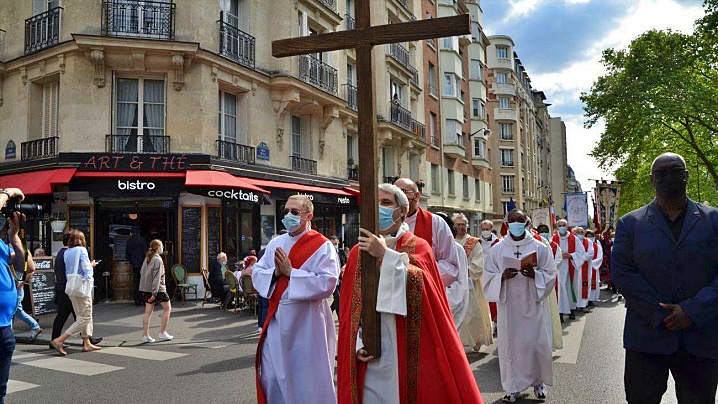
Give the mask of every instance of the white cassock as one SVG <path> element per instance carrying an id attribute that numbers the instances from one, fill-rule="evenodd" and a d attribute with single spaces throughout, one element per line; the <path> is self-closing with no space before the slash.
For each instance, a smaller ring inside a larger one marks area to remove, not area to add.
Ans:
<path id="1" fill-rule="evenodd" d="M 300 268 L 293 268 L 288 286 L 281 298 L 275 315 L 270 321 L 262 351 L 260 380 L 268 403 L 306 403 L 308 399 L 323 403 L 337 403 L 333 379 L 336 345 L 336 335 L 334 321 L 326 298 L 331 297 L 337 283 L 339 274 L 339 260 L 332 243 L 328 240 L 312 254 Z M 306 231 L 295 237 L 285 234 L 271 240 L 267 246 L 264 255 L 254 266 L 252 274 L 253 286 L 262 297 L 270 298 L 276 285 L 271 282 L 275 268 L 274 259 L 276 248 L 281 247 L 287 254 Z"/>
<path id="2" fill-rule="evenodd" d="M 539 383 L 553 384 L 552 356 L 545 325 L 543 302 L 549 295 L 554 286 L 557 273 L 554 261 L 545 245 L 532 237 L 530 233 L 526 231 L 524 239 L 517 241 L 508 236 L 491 248 L 491 252 L 485 264 L 483 279 L 485 295 L 488 301 L 497 302 L 498 313 L 499 361 L 502 386 L 507 393 L 520 392 Z M 502 275 L 505 267 L 503 263 L 504 257 L 515 257 L 517 250 L 521 257 L 536 251 L 538 265 L 535 269 L 535 278 L 526 277 L 520 274 L 502 282 Z"/>
<path id="3" fill-rule="evenodd" d="M 486 240 L 481 236 L 479 236 L 483 253 L 484 257 L 486 257 L 490 248 L 495 242 L 498 238 L 497 236 L 492 233 L 491 238 L 490 240 Z"/>
<path id="4" fill-rule="evenodd" d="M 577 267 L 574 278 L 574 289 L 576 293 L 577 299 L 577 307 L 582 308 L 587 308 L 590 294 L 590 283 L 589 286 L 589 293 L 585 299 L 583 296 L 582 290 L 583 278 L 583 271 L 581 267 Z M 588 245 L 588 250 L 584 254 L 584 262 L 588 264 L 588 278 L 584 281 L 590 282 L 591 274 L 593 272 L 592 263 L 594 251 L 593 243 L 589 242 Z M 580 242 L 582 249 L 583 247 L 583 241 Z"/>
<path id="5" fill-rule="evenodd" d="M 379 276 L 376 311 L 380 312 L 381 340 L 381 359 L 368 363 L 364 381 L 363 394 L 363 404 L 400 403 L 399 370 L 399 364 L 397 342 L 396 315 L 407 316 L 406 289 L 407 266 L 410 260 L 406 253 L 395 252 L 396 242 L 409 230 L 407 224 L 403 224 L 395 236 L 384 236 L 388 248 L 382 261 Z M 364 347 L 360 326 L 358 333 L 356 351 Z"/>
<path id="6" fill-rule="evenodd" d="M 469 297 L 468 262 L 464 248 L 458 243 L 454 241 L 454 248 L 459 264 L 459 271 L 458 278 L 446 288 L 447 297 L 455 324 L 458 330 L 465 318 L 468 307 Z"/>
<path id="7" fill-rule="evenodd" d="M 595 287 L 595 289 L 591 289 L 589 293 L 589 301 L 595 301 L 599 300 L 600 294 L 600 270 L 603 260 L 603 252 L 601 244 L 598 242 L 593 242 L 594 248 L 598 252 L 596 258 L 597 259 L 592 260 L 592 264 L 593 270 L 589 273 L 591 273 L 590 287 Z"/>
<path id="8" fill-rule="evenodd" d="M 562 259 L 558 276 L 559 288 L 558 303 L 559 313 L 564 314 L 570 314 L 571 310 L 576 309 L 576 301 L 574 301 L 574 294 L 577 299 L 581 289 L 575 290 L 575 285 L 572 285 L 570 276 L 568 259 Z M 575 273 L 580 273 L 581 267 L 585 259 L 585 251 L 582 244 L 575 238 L 576 241 L 575 252 L 570 255 L 575 269 Z M 569 237 L 568 234 L 565 236 L 559 236 L 559 247 L 564 252 L 569 252 Z"/>
<path id="9" fill-rule="evenodd" d="M 456 280 L 459 274 L 459 265 L 458 258 L 454 248 L 454 238 L 450 228 L 444 219 L 432 213 L 432 241 L 431 245 L 444 287 L 448 286 Z M 414 232 L 417 217 L 417 213 L 406 218 L 405 222 L 411 232 Z"/>
<path id="10" fill-rule="evenodd" d="M 478 350 L 481 345 L 489 346 L 493 343 L 492 326 L 489 306 L 484 296 L 482 279 L 484 264 L 484 252 L 482 247 L 477 243 L 467 257 L 468 265 L 469 286 L 468 297 L 468 307 L 465 318 L 459 329 L 460 336 L 463 344 Z M 469 238 L 468 235 L 463 238 L 457 238 L 456 242 L 463 246 Z"/>
<path id="11" fill-rule="evenodd" d="M 555 286 L 551 291 L 548 298 L 543 302 L 543 306 L 546 331 L 549 339 L 549 344 L 552 351 L 563 348 L 563 331 L 558 310 L 558 299 Z M 544 239 L 544 243 L 548 249 L 549 253 L 552 257 L 552 259 L 558 274 L 558 269 L 562 260 L 562 251 L 559 245 L 557 246 L 555 256 L 549 242 Z"/>

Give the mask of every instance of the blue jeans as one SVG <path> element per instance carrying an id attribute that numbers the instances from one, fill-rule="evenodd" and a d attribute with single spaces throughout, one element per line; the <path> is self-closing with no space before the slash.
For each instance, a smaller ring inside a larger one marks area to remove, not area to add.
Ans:
<path id="1" fill-rule="evenodd" d="M 15 340 L 11 326 L 8 326 L 0 328 L 0 404 L 4 404 L 4 398 L 6 394 L 13 352 L 15 348 Z"/>
<path id="2" fill-rule="evenodd" d="M 18 289 L 18 298 L 16 310 L 14 316 L 18 318 L 23 321 L 30 326 L 31 330 L 36 330 L 40 328 L 40 326 L 36 320 L 31 316 L 25 312 L 22 306 L 22 301 L 24 297 L 24 288 L 20 288 L 22 289 Z"/>
<path id="3" fill-rule="evenodd" d="M 262 296 L 257 295 L 258 305 L 258 327 L 263 327 L 266 318 L 268 314 L 269 304 L 269 300 L 262 297 Z"/>

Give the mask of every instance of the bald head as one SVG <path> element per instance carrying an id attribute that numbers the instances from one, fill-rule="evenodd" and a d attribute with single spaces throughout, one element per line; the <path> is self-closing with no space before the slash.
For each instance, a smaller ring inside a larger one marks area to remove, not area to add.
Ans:
<path id="1" fill-rule="evenodd" d="M 651 173 L 650 178 L 653 185 L 659 206 L 664 206 L 668 201 L 672 201 L 676 202 L 680 205 L 685 203 L 686 193 L 686 186 L 688 178 L 688 174 L 685 161 L 683 157 L 674 153 L 664 153 L 657 157 L 653 162 L 651 166 Z"/>
<path id="2" fill-rule="evenodd" d="M 394 183 L 397 187 L 403 191 L 407 198 L 409 202 L 409 215 L 411 215 L 417 210 L 420 198 L 420 194 L 417 186 L 415 182 L 408 178 L 398 178 Z"/>
<path id="3" fill-rule="evenodd" d="M 686 169 L 685 159 L 681 155 L 674 153 L 668 152 L 660 155 L 653 160 L 651 167 L 651 172 L 652 174 L 657 167 L 661 167 L 669 163 L 672 165 L 676 166 L 676 163 Z"/>

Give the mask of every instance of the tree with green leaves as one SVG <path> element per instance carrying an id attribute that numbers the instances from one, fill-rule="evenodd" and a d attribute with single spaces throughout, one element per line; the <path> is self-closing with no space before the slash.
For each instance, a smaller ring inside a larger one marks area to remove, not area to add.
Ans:
<path id="1" fill-rule="evenodd" d="M 706 15 L 696 22 L 694 33 L 689 35 L 669 30 L 651 30 L 634 39 L 626 49 L 618 50 L 610 48 L 603 52 L 602 62 L 606 68 L 606 73 L 595 81 L 590 91 L 581 96 L 587 118 L 585 125 L 588 129 L 601 121 L 605 122 L 605 130 L 591 154 L 603 169 L 615 169 L 616 179 L 624 183 L 620 211 L 624 212 L 645 204 L 653 195 L 648 177 L 650 164 L 655 156 L 667 151 L 678 153 L 686 158 L 691 177 L 689 195 L 695 199 L 707 200 L 715 205 L 718 188 L 718 0 L 705 0 Z"/>

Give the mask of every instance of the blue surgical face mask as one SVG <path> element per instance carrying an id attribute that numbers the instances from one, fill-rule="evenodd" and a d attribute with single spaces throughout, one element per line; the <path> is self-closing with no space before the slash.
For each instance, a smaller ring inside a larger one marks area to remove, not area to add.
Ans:
<path id="1" fill-rule="evenodd" d="M 515 237 L 519 237 L 524 234 L 525 230 L 525 223 L 517 222 L 511 222 L 513 223 L 509 223 L 509 232 Z"/>
<path id="2" fill-rule="evenodd" d="M 563 226 L 559 226 L 561 227 L 558 227 L 558 231 L 561 236 L 562 234 L 562 236 L 567 234 L 567 227 Z"/>
<path id="3" fill-rule="evenodd" d="M 549 233 L 540 233 L 540 236 L 547 240 L 548 240 L 549 236 Z"/>
<path id="4" fill-rule="evenodd" d="M 282 222 L 288 232 L 291 233 L 295 232 L 299 228 L 301 221 L 301 217 L 298 215 L 294 215 L 289 212 L 282 218 Z"/>
<path id="5" fill-rule="evenodd" d="M 576 235 L 576 237 L 580 240 L 578 241 L 583 241 L 584 237 L 584 235 Z"/>
<path id="6" fill-rule="evenodd" d="M 386 207 L 384 206 L 379 206 L 379 229 L 383 231 L 388 229 L 395 224 L 396 220 L 393 219 L 393 213 L 397 208 Z"/>

